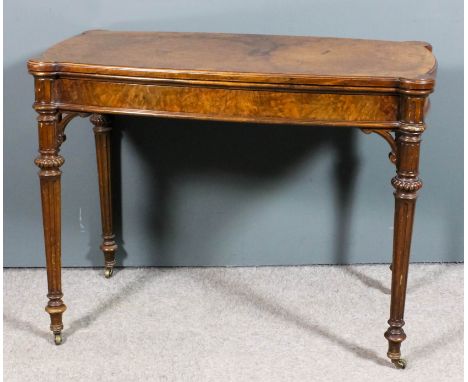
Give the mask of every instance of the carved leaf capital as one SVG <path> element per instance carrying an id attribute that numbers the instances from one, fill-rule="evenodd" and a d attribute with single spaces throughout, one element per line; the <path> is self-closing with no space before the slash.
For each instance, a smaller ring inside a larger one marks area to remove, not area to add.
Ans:
<path id="1" fill-rule="evenodd" d="M 423 184 L 420 178 L 412 178 L 408 179 L 400 178 L 398 175 L 393 178 L 392 177 L 391 183 L 396 190 L 404 191 L 409 192 L 415 192 L 422 188 Z"/>
<path id="2" fill-rule="evenodd" d="M 63 164 L 65 160 L 64 159 L 61 155 L 46 156 L 40 155 L 40 156 L 36 158 L 34 162 L 39 168 L 44 169 L 56 169 L 60 168 Z"/>
<path id="3" fill-rule="evenodd" d="M 95 113 L 90 116 L 90 120 L 93 125 L 97 127 L 108 127 L 110 124 L 110 118 L 107 116 L 103 114 L 97 114 Z"/>

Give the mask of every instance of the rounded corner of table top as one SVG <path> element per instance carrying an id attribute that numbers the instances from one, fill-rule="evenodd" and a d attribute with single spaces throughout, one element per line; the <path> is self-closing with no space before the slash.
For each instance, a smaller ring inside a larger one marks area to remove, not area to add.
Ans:
<path id="1" fill-rule="evenodd" d="M 26 64 L 28 69 L 29 73 L 36 77 L 44 76 L 48 76 L 52 73 L 57 71 L 57 63 L 44 60 L 40 57 L 36 58 L 32 58 L 28 60 Z"/>
<path id="2" fill-rule="evenodd" d="M 403 77 L 399 79 L 399 88 L 403 91 L 418 91 L 430 93 L 433 92 L 436 85 L 437 62 L 434 57 L 434 64 L 432 68 L 428 71 L 419 75 L 408 77 Z"/>

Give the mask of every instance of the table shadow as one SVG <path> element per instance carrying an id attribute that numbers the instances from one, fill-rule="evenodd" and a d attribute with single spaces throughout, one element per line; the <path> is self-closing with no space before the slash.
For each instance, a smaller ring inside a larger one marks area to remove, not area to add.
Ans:
<path id="1" fill-rule="evenodd" d="M 354 354 L 360 358 L 382 366 L 390 366 L 386 358 L 380 356 L 377 352 L 359 345 L 359 344 L 343 338 L 338 334 L 326 327 L 310 321 L 310 318 L 303 317 L 283 306 L 279 302 L 261 295 L 250 286 L 245 283 L 229 281 L 223 278 L 210 276 L 209 278 L 205 278 L 199 277 L 199 281 L 209 284 L 226 295 L 233 295 L 240 298 L 246 303 L 284 321 L 291 323 L 305 331 L 314 333 L 323 337 L 347 351 Z"/>
<path id="2" fill-rule="evenodd" d="M 154 277 L 160 277 L 164 275 L 164 271 L 148 271 L 130 282 L 122 286 L 121 289 L 112 294 L 106 301 L 100 303 L 88 313 L 74 320 L 67 322 L 66 314 L 64 314 L 63 344 L 66 343 L 67 339 L 79 331 L 87 328 L 101 316 L 112 309 L 112 307 L 123 301 L 129 299 L 144 288 L 149 281 L 154 280 Z M 9 325 L 15 329 L 33 334 L 35 336 L 52 343 L 52 335 L 50 331 L 36 326 L 34 322 L 30 322 L 14 316 L 4 309 L 3 319 L 5 324 Z M 119 271 L 118 268 L 112 278 L 118 277 Z M 112 279 L 108 280 L 103 280 L 103 282 L 112 282 Z M 101 275 L 96 275 L 96 277 L 104 277 Z"/>
<path id="3" fill-rule="evenodd" d="M 311 322 L 310 318 L 301 316 L 273 299 L 263 296 L 249 285 L 239 281 L 228 280 L 218 275 L 214 277 L 212 272 L 209 277 L 203 277 L 202 271 L 195 274 L 189 273 L 194 279 L 219 290 L 225 295 L 240 297 L 245 303 L 262 310 L 279 319 L 289 322 L 306 331 L 317 334 L 362 359 L 382 366 L 393 367 L 390 362 L 375 351 L 342 337 L 325 326 Z M 91 326 L 101 316 L 112 309 L 116 305 L 129 299 L 144 288 L 155 277 L 164 277 L 165 273 L 172 272 L 171 268 L 160 269 L 156 272 L 151 268 L 140 276 L 124 285 L 117 291 L 113 292 L 109 298 L 84 315 L 68 323 L 64 316 L 64 343 L 76 333 Z M 449 344 L 460 338 L 463 333 L 463 326 L 448 329 L 436 337 L 428 336 L 425 342 L 417 346 L 408 354 L 408 358 L 412 360 L 416 359 L 427 353 L 427 349 L 434 351 L 440 351 Z M 11 313 L 4 307 L 3 319 L 5 327 L 4 332 L 8 326 L 17 330 L 29 333 L 52 344 L 51 332 L 38 326 L 36 322 L 25 320 Z"/>
<path id="4" fill-rule="evenodd" d="M 273 299 L 263 296 L 252 288 L 250 285 L 237 281 L 227 280 L 218 276 L 213 277 L 210 273 L 210 277 L 192 276 L 205 285 L 209 284 L 214 288 L 218 289 L 225 295 L 240 297 L 244 303 L 261 310 L 277 318 L 290 323 L 305 331 L 317 334 L 325 338 L 329 341 L 339 346 L 346 351 L 355 355 L 363 360 L 372 362 L 378 365 L 388 367 L 394 369 L 392 363 L 385 357 L 380 355 L 375 351 L 367 348 L 357 343 L 344 338 L 323 325 L 311 322 L 310 318 L 304 317 L 289 309 Z M 433 351 L 440 351 L 449 344 L 457 340 L 463 336 L 463 325 L 455 328 L 450 328 L 440 334 L 436 337 L 430 337 L 423 343 L 414 348 L 407 356 L 408 359 L 413 360 L 420 358 L 427 353 L 427 349 L 433 349 Z"/>
<path id="5" fill-rule="evenodd" d="M 306 160 L 316 160 L 324 150 L 337 152 L 335 170 L 331 175 L 336 184 L 337 192 L 336 209 L 336 245 L 335 256 L 329 263 L 347 264 L 346 251 L 350 212 L 352 208 L 354 179 L 358 172 L 359 162 L 357 158 L 357 128 L 333 127 L 247 124 L 213 121 L 198 121 L 158 118 L 120 116 L 114 118 L 114 126 L 120 132 L 113 143 L 114 205 L 119 244 L 124 248 L 123 223 L 121 218 L 122 198 L 122 182 L 120 174 L 120 140 L 122 135 L 129 145 L 137 148 L 138 156 L 143 163 L 145 174 L 144 186 L 152 203 L 148 203 L 145 212 L 144 234 L 154 238 L 155 252 L 159 257 L 153 264 L 168 266 L 181 265 L 172 258 L 170 250 L 174 234 L 174 218 L 170 212 L 178 176 L 212 176 L 218 179 L 232 178 L 235 183 L 246 189 L 274 185 Z M 216 236 L 212 225 L 208 228 L 201 224 L 197 228 L 198 237 L 195 252 L 204 254 L 203 263 L 191 263 L 189 258 L 185 264 L 203 265 L 209 262 L 210 250 L 209 239 Z M 231 205 L 227 202 L 223 207 L 223 213 L 216 216 L 217 222 L 215 230 L 227 226 L 227 220 L 232 219 L 242 210 L 243 204 Z M 203 211 L 198 219 L 212 218 L 209 211 Z M 119 265 L 123 264 L 125 256 L 120 256 Z"/>

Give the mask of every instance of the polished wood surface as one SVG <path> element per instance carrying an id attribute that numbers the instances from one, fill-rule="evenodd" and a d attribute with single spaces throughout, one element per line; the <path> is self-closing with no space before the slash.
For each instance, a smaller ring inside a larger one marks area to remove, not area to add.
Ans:
<path id="1" fill-rule="evenodd" d="M 242 122 L 287 123 L 291 124 L 324 125 L 341 123 L 343 125 L 369 126 L 380 125 L 384 127 L 393 128 L 397 119 L 399 97 L 388 94 L 371 95 L 365 94 L 346 94 L 265 90 L 259 91 L 254 88 L 242 88 L 242 89 L 171 85 L 147 85 L 116 81 L 91 80 L 83 81 L 69 78 L 56 80 L 57 98 L 57 106 L 63 109 L 80 111 L 84 110 L 103 113 L 116 113 L 199 119 L 206 119 Z"/>
<path id="2" fill-rule="evenodd" d="M 397 83 L 400 79 L 419 80 L 429 86 L 433 83 L 433 75 L 436 65 L 435 59 L 428 49 L 429 45 L 423 42 L 399 42 L 316 37 L 207 33 L 129 32 L 96 31 L 89 31 L 53 46 L 40 57 L 29 61 L 29 70 L 97 74 L 110 74 L 139 77 L 201 79 L 242 80 L 249 82 L 266 82 L 290 84 L 365 84 L 371 85 Z"/>
<path id="3" fill-rule="evenodd" d="M 389 159 L 396 167 L 396 175 L 391 182 L 395 190 L 394 242 L 392 264 L 392 280 L 389 327 L 385 334 L 389 344 L 388 356 L 397 367 L 405 367 L 400 348 L 406 335 L 403 329 L 404 311 L 412 232 L 417 192 L 423 186 L 419 176 L 419 158 L 421 135 L 426 127 L 424 120 L 428 107 L 428 97 L 435 87 L 436 62 L 430 44 L 422 42 L 398 42 L 328 38 L 200 33 L 116 32 L 98 30 L 86 32 L 53 46 L 40 57 L 28 61 L 28 69 L 35 79 L 35 109 L 38 113 L 39 155 L 35 162 L 39 168 L 49 292 L 47 310 L 51 318 L 51 327 L 57 343 L 61 343 L 62 315 L 66 308 L 62 299 L 61 281 L 60 204 L 60 168 L 65 161 L 58 151 L 65 139 L 65 127 L 74 118 L 91 116 L 95 135 L 103 237 L 102 249 L 105 258 L 106 276 L 111 276 L 117 249 L 112 223 L 111 156 L 111 114 L 127 114 L 247 122 L 355 127 L 384 138 L 390 149 Z"/>

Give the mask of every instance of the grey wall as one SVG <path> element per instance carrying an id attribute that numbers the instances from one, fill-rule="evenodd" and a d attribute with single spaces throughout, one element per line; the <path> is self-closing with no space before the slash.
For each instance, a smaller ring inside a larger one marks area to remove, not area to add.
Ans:
<path id="1" fill-rule="evenodd" d="M 122 130 L 115 138 L 115 178 L 117 220 L 122 249 L 119 254 L 120 263 L 126 265 L 234 265 L 389 262 L 391 256 L 393 203 L 392 189 L 389 183 L 394 171 L 387 158 L 388 147 L 382 139 L 352 130 L 245 125 L 122 117 L 115 122 Z M 4 6 L 4 214 L 4 266 L 44 266 L 44 261 L 37 172 L 33 162 L 37 150 L 35 116 L 31 106 L 33 99 L 33 79 L 27 74 L 25 62 L 52 44 L 88 29 L 196 31 L 307 35 L 403 40 L 425 40 L 432 43 L 439 62 L 438 83 L 423 143 L 421 171 L 425 184 L 418 202 L 413 245 L 412 261 L 462 261 L 462 255 L 463 45 L 463 4 L 462 0 L 390 1 L 323 0 L 317 1 L 207 1 L 120 1 L 6 0 Z M 88 120 L 77 120 L 70 123 L 62 152 L 67 161 L 63 167 L 63 265 L 68 266 L 102 265 L 99 249 L 100 221 L 93 135 Z"/>

